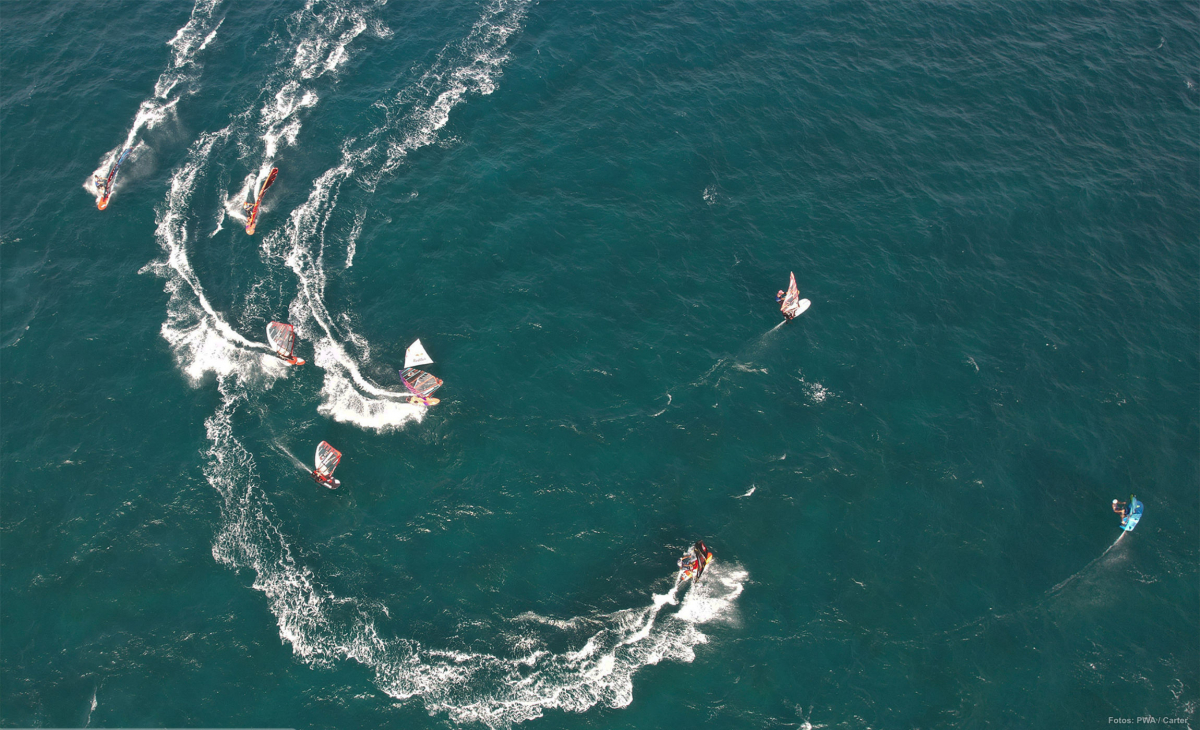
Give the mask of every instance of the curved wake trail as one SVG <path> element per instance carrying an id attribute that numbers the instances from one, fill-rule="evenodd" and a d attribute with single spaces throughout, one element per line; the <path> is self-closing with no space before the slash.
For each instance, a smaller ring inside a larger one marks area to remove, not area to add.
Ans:
<path id="1" fill-rule="evenodd" d="M 196 55 L 210 44 L 215 38 L 224 18 L 215 18 L 215 11 L 222 0 L 197 0 L 188 21 L 168 43 L 174 50 L 170 64 L 160 75 L 156 82 L 153 96 L 141 102 L 133 123 L 124 143 L 105 154 L 96 170 L 88 177 L 83 186 L 99 202 L 102 196 L 94 181 L 97 176 L 104 177 L 112 164 L 123 150 L 133 148 L 142 129 L 152 129 L 165 118 L 183 96 L 190 91 L 201 70 L 201 66 L 196 60 Z"/>
<path id="2" fill-rule="evenodd" d="M 159 213 L 156 234 L 166 258 L 143 267 L 167 279 L 166 291 L 170 294 L 162 335 L 171 345 L 178 363 L 193 382 L 198 382 L 207 371 L 223 377 L 238 372 L 243 379 L 260 372 L 274 379 L 288 372 L 266 344 L 248 340 L 233 329 L 211 305 L 189 261 L 187 248 L 191 232 L 191 199 L 199 180 L 208 174 L 214 146 L 243 137 L 253 115 L 253 108 L 237 116 L 225 129 L 202 135 L 190 148 L 184 164 L 173 174 L 169 192 Z M 378 37 L 386 37 L 391 31 L 351 4 L 311 0 L 285 20 L 291 38 L 265 85 L 272 99 L 262 108 L 259 128 L 266 156 L 262 169 L 269 169 L 281 139 L 293 144 L 300 128 L 299 110 L 316 105 L 316 92 L 303 84 L 335 71 L 348 57 L 346 47 L 370 26 Z M 177 57 L 173 67 L 189 65 L 191 56 L 211 40 L 216 31 L 215 26 L 201 45 L 185 44 L 182 39 L 195 38 L 205 26 L 197 19 L 210 18 L 219 0 L 201 0 L 193 12 L 193 21 L 177 34 Z M 167 94 L 181 81 L 165 72 L 158 86 Z M 224 209 L 243 219 L 239 196 L 226 200 Z M 255 182 L 254 173 L 247 179 L 246 190 Z M 282 42 L 274 34 L 267 44 Z"/>
<path id="3" fill-rule="evenodd" d="M 165 289 L 168 293 L 167 318 L 160 330 L 170 345 L 180 366 L 195 384 L 208 371 L 222 376 L 259 369 L 277 375 L 283 374 L 287 368 L 267 345 L 246 339 L 230 326 L 208 301 L 203 288 L 188 259 L 187 250 L 189 231 L 187 214 L 195 187 L 215 144 L 229 136 L 229 127 L 217 132 L 203 135 L 191 147 L 185 162 L 172 177 L 166 203 L 158 214 L 156 234 L 166 260 L 150 262 L 140 272 L 153 272 L 168 280 Z"/>
<path id="4" fill-rule="evenodd" d="M 520 634 L 520 656 L 507 651 L 466 653 L 427 647 L 405 638 L 382 636 L 376 626 L 379 601 L 335 595 L 295 556 L 258 473 L 254 455 L 237 436 L 233 425 L 239 410 L 259 411 L 259 398 L 290 370 L 263 345 L 246 340 L 215 310 L 187 256 L 195 225 L 190 216 L 191 200 L 201 181 L 212 174 L 214 150 L 243 134 L 254 114 L 248 111 L 224 129 L 201 136 L 190 148 L 185 163 L 172 175 L 170 191 L 159 212 L 156 232 L 164 257 L 144 267 L 164 277 L 169 298 L 162 331 L 184 373 L 196 384 L 207 373 L 215 374 L 221 405 L 204 423 L 209 444 L 203 474 L 221 497 L 221 521 L 212 549 L 216 561 L 255 572 L 253 587 L 264 594 L 281 636 L 303 661 L 320 667 L 351 659 L 371 669 L 379 689 L 398 701 L 419 699 L 431 714 L 445 714 L 455 723 L 477 722 L 496 729 L 538 717 L 548 709 L 582 712 L 599 704 L 622 708 L 632 701 L 634 676 L 640 668 L 666 660 L 692 662 L 695 647 L 709 640 L 701 629 L 707 623 L 736 620 L 736 602 L 748 577 L 740 567 L 716 564 L 680 599 L 675 587 L 640 607 L 563 621 L 526 614 L 509 620 Z M 314 364 L 325 372 L 318 411 L 362 428 L 384 431 L 421 418 L 424 409 L 407 402 L 407 394 L 376 385 L 361 373 L 370 362 L 370 343 L 349 328 L 350 312 L 332 312 L 325 299 L 327 254 L 334 248 L 350 267 L 365 208 L 352 213 L 356 222 L 347 237 L 326 239 L 344 182 L 352 180 L 369 193 L 415 149 L 436 142 L 453 108 L 470 94 L 491 94 L 505 60 L 507 40 L 522 26 L 526 3 L 492 2 L 463 41 L 446 46 L 416 83 L 383 103 L 388 121 L 362 138 L 344 143 L 341 163 L 317 178 L 307 201 L 292 212 L 284 228 L 263 239 L 262 256 L 267 265 L 283 263 L 295 276 L 298 287 L 288 315 L 302 337 L 315 341 Z M 305 83 L 334 69 L 345 60 L 346 45 L 363 30 L 362 16 L 341 6 L 309 3 L 292 22 L 294 50 L 284 54 L 271 102 L 260 111 L 264 168 L 284 141 L 293 145 L 301 111 L 315 104 L 315 92 Z M 565 640 L 574 650 L 555 652 L 545 648 Z"/>
<path id="5" fill-rule="evenodd" d="M 1122 531 L 1114 542 L 1099 555 L 1078 571 L 1063 581 L 1053 587 L 1047 594 L 1051 596 L 1057 593 L 1087 571 L 1094 565 L 1104 558 L 1111 550 L 1116 547 L 1127 533 L 1126 531 Z"/>
<path id="6" fill-rule="evenodd" d="M 274 73 L 264 87 L 267 99 L 258 110 L 258 141 L 241 140 L 242 158 L 258 156 L 257 166 L 246 177 L 240 190 L 225 199 L 224 209 L 227 214 L 244 223 L 246 218 L 242 203 L 253 196 L 270 172 L 281 145 L 295 146 L 301 127 L 301 111 L 316 106 L 319 100 L 315 81 L 327 75 L 336 76 L 336 70 L 349 59 L 348 46 L 363 33 L 368 31 L 376 38 L 387 39 L 393 32 L 364 10 L 349 2 L 331 2 L 327 0 L 308 0 L 304 7 L 291 14 L 285 21 L 291 41 L 281 54 Z M 252 109 L 242 116 L 248 120 L 254 113 Z M 276 36 L 269 42 L 280 42 Z"/>
<path id="7" fill-rule="evenodd" d="M 510 38 L 521 28 L 527 2 L 492 1 L 462 41 L 446 45 L 416 82 L 389 100 L 376 103 L 385 110 L 388 121 L 360 139 L 345 142 L 340 163 L 317 178 L 307 201 L 292 213 L 284 235 L 289 247 L 283 258 L 298 280 L 298 294 L 290 309 L 291 324 L 304 336 L 317 342 L 314 363 L 326 372 L 319 412 L 336 420 L 382 432 L 422 418 L 426 407 L 409 402 L 407 391 L 385 389 L 367 379 L 344 343 L 349 342 L 369 361 L 369 344 L 349 329 L 347 316 L 336 318 L 342 327 L 337 327 L 324 299 L 326 232 L 343 184 L 353 178 L 369 193 L 414 150 L 434 143 L 449 119 L 450 111 L 469 94 L 490 95 L 508 57 L 505 49 Z M 363 216 L 361 210 L 349 235 L 339 243 L 346 251 L 346 268 L 351 266 Z M 274 256 L 272 245 L 264 243 L 265 258 Z"/>
<path id="8" fill-rule="evenodd" d="M 373 670 L 378 688 L 397 701 L 420 699 L 430 714 L 444 713 L 455 723 L 477 722 L 493 728 L 505 728 L 543 715 L 548 708 L 581 713 L 599 704 L 620 709 L 632 703 L 634 676 L 640 668 L 666 661 L 692 662 L 696 647 L 709 641 L 701 627 L 705 624 L 736 621 L 736 603 L 749 576 L 741 567 L 712 563 L 703 582 L 692 587 L 680 601 L 676 585 L 664 594 L 653 594 L 648 606 L 562 621 L 525 613 L 509 621 L 521 631 L 520 644 L 526 652 L 517 657 L 434 649 L 408 639 L 381 637 L 372 614 L 378 609 L 353 598 L 338 597 L 321 585 L 311 570 L 296 561 L 259 480 L 253 456 L 233 435 L 232 420 L 237 409 L 251 399 L 248 389 L 233 375 L 217 378 L 223 404 L 205 423 L 211 445 L 204 474 L 222 497 L 222 526 L 213 546 L 214 559 L 236 568 L 251 568 L 256 574 L 253 587 L 265 594 L 283 640 L 291 645 L 295 655 L 317 666 L 330 666 L 338 660 L 353 660 Z M 555 653 L 543 648 L 561 638 L 565 631 L 578 649 Z M 678 606 L 678 610 L 664 615 L 666 606 Z"/>
<path id="9" fill-rule="evenodd" d="M 375 667 L 380 688 L 398 700 L 419 695 L 431 714 L 444 712 L 456 723 L 478 722 L 494 729 L 541 717 L 547 708 L 580 713 L 600 704 L 615 708 L 627 707 L 633 698 L 633 678 L 637 670 L 664 660 L 691 662 L 695 657 L 694 648 L 709 641 L 699 627 L 709 622 L 736 621 L 734 605 L 749 575 L 739 567 L 714 566 L 704 582 L 691 588 L 680 602 L 675 587 L 665 594 L 653 594 L 650 605 L 593 617 L 577 617 L 565 622 L 525 614 L 512 621 L 527 626 L 533 622 L 555 633 L 584 626 L 599 627 L 574 651 L 552 653 L 539 649 L 519 658 L 503 658 L 487 654 L 466 654 L 416 649 L 421 666 L 389 662 Z M 550 636 L 533 634 L 523 637 L 524 643 L 540 646 Z M 674 614 L 661 614 L 667 605 L 680 607 Z"/>

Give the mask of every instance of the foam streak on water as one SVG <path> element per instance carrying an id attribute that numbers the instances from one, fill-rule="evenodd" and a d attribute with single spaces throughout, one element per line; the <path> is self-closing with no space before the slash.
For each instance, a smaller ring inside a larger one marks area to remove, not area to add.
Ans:
<path id="1" fill-rule="evenodd" d="M 601 703 L 620 708 L 632 702 L 632 679 L 638 668 L 664 660 L 692 661 L 695 646 L 708 640 L 697 626 L 730 614 L 747 576 L 741 569 L 712 567 L 704 584 L 690 588 L 678 611 L 663 621 L 662 609 L 678 604 L 677 588 L 653 597 L 650 605 L 585 619 L 599 628 L 572 651 L 555 654 L 540 648 L 518 658 L 425 648 L 409 640 L 384 638 L 358 599 L 334 596 L 294 555 L 259 480 L 254 456 L 234 434 L 233 415 L 258 397 L 284 369 L 233 330 L 212 307 L 187 257 L 189 203 L 216 143 L 232 134 L 229 128 L 203 136 L 191 147 L 186 163 L 175 173 L 159 219 L 158 237 L 166 258 L 148 267 L 168 279 L 168 317 L 162 329 L 184 371 L 195 382 L 206 372 L 216 373 L 222 403 L 205 424 L 210 445 L 204 475 L 222 498 L 222 520 L 212 551 L 218 562 L 255 571 L 254 587 L 266 596 L 282 637 L 299 657 L 318 665 L 350 658 L 373 669 L 379 688 L 399 701 L 419 697 L 431 713 L 445 713 L 454 721 L 504 727 L 540 716 L 548 707 L 580 712 Z M 413 89 L 399 95 L 392 105 L 408 104 L 408 111 L 358 142 L 345 143 L 342 162 L 317 179 L 307 201 L 290 215 L 286 228 L 262 246 L 269 264 L 280 252 L 299 285 L 289 315 L 300 336 L 315 341 L 314 364 L 325 372 L 319 411 L 336 419 L 380 432 L 421 417 L 425 409 L 408 403 L 404 393 L 383 389 L 362 375 L 361 366 L 370 360 L 370 344 L 347 328 L 348 312 L 331 312 L 325 302 L 327 229 L 343 184 L 356 176 L 371 188 L 411 150 L 435 141 L 451 110 L 469 91 L 490 94 L 504 58 L 503 46 L 519 26 L 524 5 L 491 4 L 464 42 L 447 46 Z M 300 40 L 295 55 L 298 80 L 335 68 L 358 23 L 332 41 Z M 544 646 L 560 626 L 576 626 L 582 618 L 534 623 L 518 618 L 527 645 Z M 271 117 L 265 109 L 267 154 L 302 103 L 280 102 L 281 114 Z M 352 259 L 353 239 L 362 226 L 355 226 L 350 241 L 337 241 L 348 249 L 347 266 Z M 290 79 L 275 100 L 287 97 L 295 79 Z"/>
<path id="2" fill-rule="evenodd" d="M 344 342 L 354 342 L 360 351 L 370 349 L 338 316 L 340 337 L 333 324 L 336 313 L 330 312 L 324 298 L 326 279 L 324 263 L 327 223 L 337 205 L 342 184 L 354 177 L 372 192 L 379 181 L 399 164 L 408 151 L 436 142 L 438 132 L 448 122 L 450 110 L 471 91 L 490 95 L 507 57 L 504 48 L 524 17 L 525 3 L 495 2 L 489 5 L 463 41 L 447 45 L 417 82 L 384 105 L 388 112 L 388 122 L 358 140 L 351 140 L 344 144 L 341 163 L 317 178 L 307 201 L 293 212 L 284 235 L 290 245 L 284 259 L 297 278 L 299 293 L 289 310 L 292 323 L 301 335 L 316 341 L 315 364 L 326 372 L 319 412 L 338 420 L 381 432 L 421 418 L 425 407 L 409 403 L 405 390 L 387 390 L 367 380 Z M 338 242 L 346 248 L 347 267 L 352 263 L 354 244 L 362 225 L 355 225 L 347 240 Z M 264 243 L 264 254 L 269 260 L 273 255 L 272 245 Z"/>
<path id="3" fill-rule="evenodd" d="M 189 236 L 188 213 L 196 185 L 216 143 L 228 136 L 229 128 L 203 135 L 191 147 L 186 161 L 172 176 L 168 196 L 159 212 L 156 235 L 166 258 L 143 267 L 142 272 L 152 271 L 168 280 L 165 289 L 168 293 L 167 318 L 162 327 L 162 334 L 169 343 L 182 370 L 196 383 L 208 372 L 225 375 L 238 371 L 263 368 L 276 375 L 287 369 L 266 345 L 248 340 L 234 330 L 212 306 L 188 259 L 187 244 Z"/>
<path id="4" fill-rule="evenodd" d="M 290 40 L 281 54 L 275 70 L 265 85 L 268 97 L 258 111 L 257 138 L 254 142 L 242 141 L 242 148 L 248 157 L 258 156 L 258 162 L 239 190 L 227 198 L 225 208 L 229 215 L 241 221 L 246 220 L 242 202 L 250 200 L 270 172 L 281 145 L 295 146 L 301 127 L 301 111 L 315 106 L 319 100 L 315 81 L 336 71 L 349 57 L 348 46 L 365 31 L 380 39 L 391 37 L 391 31 L 380 21 L 370 16 L 370 9 L 348 2 L 321 2 L 309 0 L 304 7 L 288 17 L 285 23 Z"/>
<path id="5" fill-rule="evenodd" d="M 190 92 L 201 71 L 195 56 L 214 40 L 223 21 L 215 12 L 222 0 L 197 0 L 188 22 L 182 26 L 168 43 L 173 49 L 170 65 L 162 72 L 156 82 L 153 96 L 142 101 L 124 143 L 106 153 L 98 166 L 86 180 L 83 187 L 99 201 L 102 195 L 95 185 L 95 177 L 104 178 L 122 150 L 135 147 L 141 129 L 152 129 L 172 111 L 183 95 Z M 124 164 L 131 164 L 132 158 Z M 136 157 L 137 149 L 131 156 Z"/>
<path id="6" fill-rule="evenodd" d="M 215 374 L 222 402 L 205 424 L 209 444 L 203 473 L 222 499 L 221 520 L 213 546 L 214 559 L 229 566 L 254 570 L 254 587 L 264 594 L 282 637 L 299 658 L 318 666 L 349 658 L 371 668 L 382 691 L 401 701 L 419 697 L 431 714 L 446 714 L 453 722 L 477 722 L 498 728 L 541 716 L 548 707 L 580 712 L 599 704 L 622 708 L 632 702 L 632 678 L 639 668 L 664 660 L 693 661 L 695 646 L 708 640 L 698 626 L 722 618 L 731 619 L 747 575 L 740 568 L 715 566 L 679 602 L 676 586 L 643 607 L 561 621 L 514 619 L 530 652 L 518 657 L 430 649 L 407 639 L 381 637 L 372 618 L 374 602 L 334 595 L 308 567 L 298 562 L 259 478 L 254 455 L 234 432 L 234 415 L 241 409 L 254 408 L 259 396 L 288 370 L 264 345 L 246 340 L 214 309 L 188 257 L 188 242 L 195 225 L 189 218 L 193 195 L 209 170 L 214 148 L 237 134 L 237 119 L 229 127 L 200 136 L 171 180 L 170 191 L 159 212 L 157 236 L 165 258 L 145 267 L 164 277 L 169 298 L 162 331 L 184 373 L 196 384 L 208 373 Z M 352 311 L 331 311 L 325 299 L 327 247 L 345 247 L 349 266 L 363 215 L 358 210 L 349 240 L 327 240 L 328 225 L 346 181 L 361 181 L 370 190 L 414 148 L 434 143 L 452 108 L 472 92 L 491 94 L 504 59 L 504 46 L 523 18 L 524 4 L 490 4 L 464 41 L 446 46 L 414 86 L 388 103 L 389 121 L 360 140 L 345 142 L 341 163 L 318 177 L 306 202 L 291 213 L 285 227 L 263 241 L 262 254 L 268 265 L 282 261 L 296 277 L 297 289 L 289 314 L 301 337 L 315 342 L 314 365 L 324 371 L 319 412 L 369 430 L 384 431 L 421 418 L 425 408 L 408 403 L 407 393 L 380 387 L 361 374 L 370 361 L 370 343 L 349 328 Z M 284 54 L 286 79 L 263 112 L 267 161 L 281 138 L 294 139 L 297 111 L 306 106 L 298 84 L 333 69 L 345 59 L 345 45 L 366 26 L 361 18 L 333 10 L 296 39 L 294 53 Z M 569 651 L 555 654 L 543 648 L 565 627 L 596 626 Z M 667 606 L 680 607 L 664 619 Z"/>

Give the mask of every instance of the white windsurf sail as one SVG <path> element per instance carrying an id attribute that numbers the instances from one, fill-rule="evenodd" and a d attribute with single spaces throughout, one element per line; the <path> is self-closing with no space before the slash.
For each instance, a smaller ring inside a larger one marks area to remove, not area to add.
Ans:
<path id="1" fill-rule="evenodd" d="M 293 327 L 289 324 L 276 322 L 271 322 L 267 327 L 267 337 L 270 344 L 277 354 L 286 359 L 292 357 L 295 343 L 295 335 Z"/>
<path id="2" fill-rule="evenodd" d="M 407 348 L 406 353 L 404 366 L 406 369 L 421 365 L 432 364 L 434 361 L 430 358 L 418 338 Z"/>
<path id="3" fill-rule="evenodd" d="M 315 455 L 315 465 L 314 474 L 320 476 L 324 481 L 330 479 L 341 458 L 341 453 L 323 440 L 317 447 Z"/>

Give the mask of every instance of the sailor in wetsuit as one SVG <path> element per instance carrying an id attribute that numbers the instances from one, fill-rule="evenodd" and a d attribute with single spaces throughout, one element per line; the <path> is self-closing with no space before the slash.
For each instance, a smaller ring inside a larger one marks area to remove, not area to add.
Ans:
<path id="1" fill-rule="evenodd" d="M 1114 499 L 1112 503 L 1112 508 L 1114 512 L 1120 515 L 1123 520 L 1130 515 L 1130 508 L 1128 503 L 1118 501 L 1117 499 Z"/>
<path id="2" fill-rule="evenodd" d="M 677 563 L 681 571 L 680 582 L 698 577 L 698 575 L 702 567 L 702 557 L 693 545 Z"/>
<path id="3" fill-rule="evenodd" d="M 782 303 L 785 297 L 785 291 L 779 289 L 776 299 L 777 303 Z"/>
<path id="4" fill-rule="evenodd" d="M 692 572 L 698 567 L 699 561 L 696 557 L 694 549 L 689 549 L 685 555 L 679 559 L 678 564 L 679 568 L 686 572 Z"/>

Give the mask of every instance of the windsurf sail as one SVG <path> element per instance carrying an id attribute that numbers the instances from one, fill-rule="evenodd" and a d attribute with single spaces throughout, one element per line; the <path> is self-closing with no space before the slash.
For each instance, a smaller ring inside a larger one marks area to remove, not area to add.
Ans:
<path id="1" fill-rule="evenodd" d="M 794 274 L 790 272 L 790 283 L 781 305 L 781 312 L 790 318 L 798 314 L 799 304 L 799 297 L 798 288 Z"/>
<path id="2" fill-rule="evenodd" d="M 277 322 L 271 322 L 267 327 L 267 338 L 272 348 L 284 359 L 292 358 L 296 339 L 293 327 L 289 324 Z"/>
<path id="3" fill-rule="evenodd" d="M 267 190 L 273 183 L 278 173 L 278 168 L 272 168 L 267 178 L 263 183 L 259 190 L 252 207 L 246 226 L 246 232 L 251 235 L 255 232 L 256 222 L 263 196 Z"/>
<path id="4" fill-rule="evenodd" d="M 400 373 L 405 386 L 410 392 L 422 398 L 427 398 L 434 392 L 443 385 L 443 381 L 429 373 L 415 368 L 408 368 Z"/>
<path id="5" fill-rule="evenodd" d="M 694 580 L 698 581 L 712 558 L 712 554 L 702 541 L 698 541 L 692 548 L 697 557 L 697 565 Z"/>
<path id="6" fill-rule="evenodd" d="M 428 355 L 426 351 L 423 347 L 419 339 L 418 339 L 407 348 L 404 367 L 409 368 L 420 365 L 431 364 L 434 362 Z"/>
<path id="7" fill-rule="evenodd" d="M 341 453 L 323 440 L 317 447 L 315 455 L 315 467 L 313 471 L 314 478 L 323 483 L 332 483 L 336 486 L 338 482 L 332 478 L 333 473 L 341 459 Z"/>
<path id="8" fill-rule="evenodd" d="M 132 147 L 126 147 L 120 154 L 111 167 L 104 181 L 97 181 L 97 187 L 103 195 L 97 203 L 98 210 L 104 210 L 107 206 L 119 168 L 132 151 Z"/>
<path id="9" fill-rule="evenodd" d="M 1143 504 L 1133 495 L 1131 495 L 1130 506 L 1130 514 L 1122 519 L 1121 526 L 1127 532 L 1132 531 L 1137 525 L 1143 513 Z"/>

